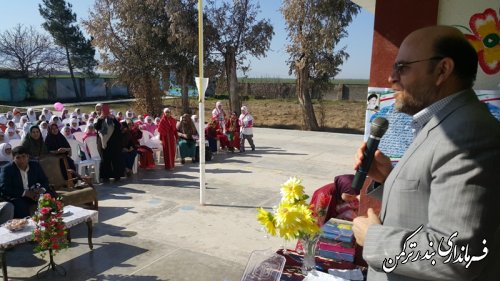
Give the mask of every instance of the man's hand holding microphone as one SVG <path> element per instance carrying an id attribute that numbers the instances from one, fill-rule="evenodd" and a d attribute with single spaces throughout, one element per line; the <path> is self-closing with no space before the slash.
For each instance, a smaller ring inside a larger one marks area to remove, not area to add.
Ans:
<path id="1" fill-rule="evenodd" d="M 392 170 L 392 166 L 390 158 L 385 155 L 377 148 L 381 138 L 388 128 L 388 121 L 384 118 L 378 117 L 373 120 L 370 130 L 370 136 L 367 142 L 363 143 L 355 155 L 354 168 L 357 172 L 353 181 L 352 187 L 358 191 L 363 187 L 366 177 L 368 177 L 376 182 L 384 183 L 386 179 Z M 369 226 L 376 224 L 382 224 L 377 213 L 376 215 L 372 208 L 369 208 L 367 212 L 367 216 L 359 216 L 353 220 L 353 230 L 357 243 L 362 246 L 364 245 L 365 237 L 368 230 Z M 342 198 L 346 201 L 359 200 L 354 195 L 342 194 Z"/>

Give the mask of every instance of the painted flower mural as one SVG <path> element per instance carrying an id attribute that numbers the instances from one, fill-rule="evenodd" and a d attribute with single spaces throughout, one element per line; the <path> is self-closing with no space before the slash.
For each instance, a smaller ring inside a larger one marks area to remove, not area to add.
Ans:
<path id="1" fill-rule="evenodd" d="M 482 13 L 477 13 L 471 16 L 469 23 L 471 30 L 467 29 L 473 34 L 465 34 L 465 36 L 477 51 L 480 67 L 486 74 L 491 75 L 500 72 L 500 23 L 499 18 L 495 10 L 488 8 Z"/>

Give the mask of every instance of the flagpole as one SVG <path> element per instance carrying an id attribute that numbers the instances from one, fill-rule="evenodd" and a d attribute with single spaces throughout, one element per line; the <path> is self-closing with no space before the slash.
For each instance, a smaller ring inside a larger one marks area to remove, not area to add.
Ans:
<path id="1" fill-rule="evenodd" d="M 206 188 L 205 183 L 205 136 L 204 132 L 205 124 L 204 96 L 204 90 L 203 79 L 204 77 L 203 70 L 203 9 L 202 0 L 198 0 L 198 46 L 199 54 L 198 52 L 199 64 L 198 90 L 199 100 L 199 143 L 200 161 L 199 165 L 200 171 L 200 205 L 205 205 L 205 192 Z"/>

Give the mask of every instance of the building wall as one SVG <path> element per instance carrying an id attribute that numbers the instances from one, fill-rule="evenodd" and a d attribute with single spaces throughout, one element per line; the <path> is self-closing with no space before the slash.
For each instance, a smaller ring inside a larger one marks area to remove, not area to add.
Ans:
<path id="1" fill-rule="evenodd" d="M 496 90 L 500 92 L 500 41 L 496 41 L 496 46 L 484 44 L 484 40 L 488 35 L 492 36 L 500 36 L 500 28 L 499 24 L 500 14 L 500 0 L 440 0 L 439 5 L 439 9 L 438 24 L 454 26 L 463 32 L 476 49 L 478 51 L 479 63 L 477 78 L 474 88 L 478 90 Z"/>
<path id="2" fill-rule="evenodd" d="M 80 92 L 81 98 L 77 98 L 73 85 L 72 79 L 66 78 L 41 78 L 31 79 L 33 93 L 31 97 L 28 95 L 26 79 L 18 78 L 0 78 L 0 102 L 19 102 L 30 98 L 38 100 L 53 101 L 80 100 L 90 99 L 102 97 L 103 98 L 122 96 L 129 97 L 128 87 L 124 84 L 118 83 L 113 79 L 85 79 L 77 78 L 77 84 Z"/>

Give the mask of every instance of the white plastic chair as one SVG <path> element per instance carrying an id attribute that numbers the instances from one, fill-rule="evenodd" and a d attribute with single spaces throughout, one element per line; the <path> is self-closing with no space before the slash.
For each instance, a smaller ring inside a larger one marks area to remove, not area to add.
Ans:
<path id="1" fill-rule="evenodd" d="M 99 178 L 99 171 L 101 159 L 98 149 L 97 144 L 97 140 L 96 136 L 91 136 L 87 138 L 86 138 L 84 142 L 88 149 L 90 154 L 90 159 L 95 161 L 95 175 L 98 180 Z"/>
<path id="2" fill-rule="evenodd" d="M 84 133 L 82 132 L 77 132 L 73 133 L 73 135 L 76 141 L 77 141 L 81 144 L 83 144 L 83 139 Z"/>
<path id="3" fill-rule="evenodd" d="M 21 139 L 11 139 L 10 141 L 9 139 L 9 144 L 10 144 L 12 148 L 14 148 L 21 145 L 22 141 Z"/>
<path id="4" fill-rule="evenodd" d="M 96 161 L 91 159 L 85 160 L 81 160 L 78 152 L 80 150 L 78 142 L 75 140 L 69 139 L 68 142 L 70 144 L 71 150 L 71 157 L 73 160 L 77 169 L 78 174 L 83 175 L 85 167 L 94 167 L 95 182 L 98 183 L 99 181 L 97 168 Z"/>

